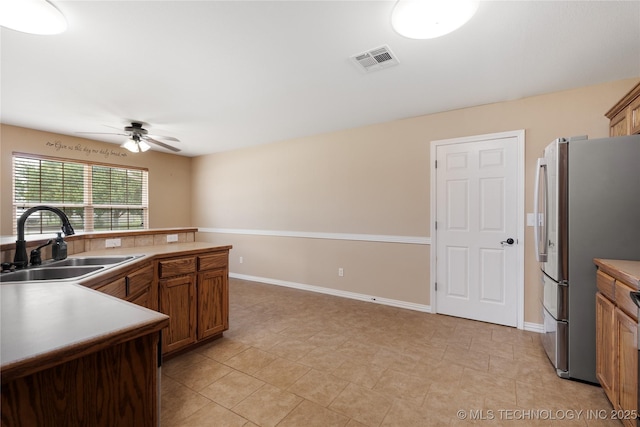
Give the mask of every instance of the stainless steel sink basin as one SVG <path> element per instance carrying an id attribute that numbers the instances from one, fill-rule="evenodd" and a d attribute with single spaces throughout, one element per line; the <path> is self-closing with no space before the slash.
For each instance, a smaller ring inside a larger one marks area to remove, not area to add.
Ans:
<path id="1" fill-rule="evenodd" d="M 133 259 L 136 256 L 107 256 L 103 257 L 91 257 L 69 258 L 59 261 L 55 261 L 49 264 L 48 267 L 75 266 L 84 266 L 107 265 L 117 264 L 123 262 Z"/>
<path id="2" fill-rule="evenodd" d="M 79 279 L 102 270 L 106 270 L 140 257 L 142 255 L 130 255 L 126 256 L 109 256 L 77 257 L 69 258 L 59 261 L 45 262 L 41 266 L 31 267 L 24 269 L 0 274 L 0 282 L 16 282 Z"/>
<path id="3" fill-rule="evenodd" d="M 0 274 L 0 282 L 40 281 L 45 280 L 56 280 L 78 278 L 95 272 L 105 267 L 103 266 L 64 266 L 62 267 L 47 267 L 33 268 L 15 271 L 10 273 L 4 273 Z"/>

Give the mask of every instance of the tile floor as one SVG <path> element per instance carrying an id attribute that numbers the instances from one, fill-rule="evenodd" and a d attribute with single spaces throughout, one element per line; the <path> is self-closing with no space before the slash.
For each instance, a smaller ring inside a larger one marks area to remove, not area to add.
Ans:
<path id="1" fill-rule="evenodd" d="M 610 419 L 612 408 L 600 387 L 560 379 L 555 375 L 539 343 L 539 334 L 469 320 L 418 312 L 282 287 L 230 279 L 230 328 L 222 338 L 167 361 L 163 365 L 161 413 L 162 426 L 224 427 L 229 426 L 295 427 L 368 426 L 463 426 L 468 425 L 621 426 L 620 421 Z"/>

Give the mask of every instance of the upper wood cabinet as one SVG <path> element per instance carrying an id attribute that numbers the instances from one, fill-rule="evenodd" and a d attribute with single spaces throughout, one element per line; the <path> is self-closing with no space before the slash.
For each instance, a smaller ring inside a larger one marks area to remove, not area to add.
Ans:
<path id="1" fill-rule="evenodd" d="M 640 82 L 635 87 L 630 90 L 621 100 L 608 111 L 605 115 L 610 121 L 610 136 L 620 136 L 636 134 L 640 134 Z"/>

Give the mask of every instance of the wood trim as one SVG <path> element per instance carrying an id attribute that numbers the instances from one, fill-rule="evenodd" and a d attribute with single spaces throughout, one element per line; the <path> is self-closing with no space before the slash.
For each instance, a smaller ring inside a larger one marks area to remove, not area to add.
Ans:
<path id="1" fill-rule="evenodd" d="M 640 95 L 640 82 L 639 82 L 613 106 L 610 110 L 605 113 L 605 116 L 611 120 L 615 116 L 622 111 L 631 103 L 633 99 Z"/>

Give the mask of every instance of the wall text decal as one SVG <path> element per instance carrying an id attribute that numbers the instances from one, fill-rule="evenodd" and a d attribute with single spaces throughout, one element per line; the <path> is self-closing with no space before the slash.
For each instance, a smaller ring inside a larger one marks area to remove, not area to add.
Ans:
<path id="1" fill-rule="evenodd" d="M 56 140 L 55 142 L 47 141 L 45 145 L 49 148 L 54 150 L 57 152 L 66 152 L 71 151 L 77 153 L 83 153 L 88 157 L 100 157 L 105 159 L 111 157 L 127 157 L 127 152 L 121 150 L 106 148 L 93 148 L 87 145 L 79 144 L 72 145 Z"/>

